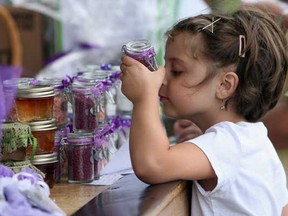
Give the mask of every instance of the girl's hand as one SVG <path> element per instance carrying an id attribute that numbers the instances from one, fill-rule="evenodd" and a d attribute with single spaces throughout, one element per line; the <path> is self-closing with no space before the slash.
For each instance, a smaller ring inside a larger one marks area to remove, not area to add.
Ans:
<path id="1" fill-rule="evenodd" d="M 178 119 L 174 124 L 174 133 L 177 139 L 177 142 L 180 143 L 196 137 L 202 134 L 204 134 L 203 133 L 197 125 L 192 122 L 193 121 L 182 119 Z"/>
<path id="2" fill-rule="evenodd" d="M 121 57 L 122 63 L 120 67 L 121 71 L 121 75 L 122 87 L 121 89 L 123 93 L 132 103 L 136 103 L 138 101 L 144 100 L 147 98 L 158 98 L 158 93 L 161 86 L 163 82 L 165 74 L 165 68 L 160 68 L 157 70 L 152 72 L 140 62 L 128 56 L 125 55 Z"/>

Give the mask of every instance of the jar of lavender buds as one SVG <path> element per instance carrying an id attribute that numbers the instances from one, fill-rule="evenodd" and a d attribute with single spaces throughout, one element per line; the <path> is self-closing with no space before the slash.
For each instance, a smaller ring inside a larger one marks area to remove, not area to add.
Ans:
<path id="1" fill-rule="evenodd" d="M 68 149 L 67 153 L 68 161 L 68 183 L 87 183 L 93 181 L 94 177 L 94 164 L 93 153 L 94 139 L 92 133 L 69 133 L 67 137 L 67 141 L 68 143 L 67 147 Z"/>
<path id="2" fill-rule="evenodd" d="M 123 44 L 122 51 L 122 52 L 131 57 L 137 60 L 143 64 L 152 71 L 155 71 L 158 67 L 156 59 L 156 54 L 149 40 L 137 40 L 135 41 L 131 41 L 124 45 Z"/>
<path id="3" fill-rule="evenodd" d="M 97 129 L 98 125 L 105 123 L 106 115 L 106 98 L 104 92 L 104 86 L 102 81 L 92 75 L 91 75 L 85 74 L 77 77 L 74 81 L 72 85 L 72 91 L 71 89 L 72 97 L 73 123 L 73 130 L 79 132 L 94 132 L 95 129 Z"/>

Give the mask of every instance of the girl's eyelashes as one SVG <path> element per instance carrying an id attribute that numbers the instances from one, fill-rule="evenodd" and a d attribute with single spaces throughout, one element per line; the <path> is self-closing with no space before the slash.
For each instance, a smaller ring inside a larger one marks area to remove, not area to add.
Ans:
<path id="1" fill-rule="evenodd" d="M 177 76 L 181 75 L 182 72 L 183 74 L 183 71 L 177 70 L 170 70 L 170 71 L 173 76 Z"/>

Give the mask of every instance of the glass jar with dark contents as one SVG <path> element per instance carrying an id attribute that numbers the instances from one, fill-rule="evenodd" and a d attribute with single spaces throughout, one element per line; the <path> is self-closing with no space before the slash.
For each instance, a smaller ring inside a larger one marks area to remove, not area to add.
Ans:
<path id="1" fill-rule="evenodd" d="M 73 83 L 71 92 L 72 94 L 72 99 L 73 121 L 73 130 L 79 132 L 92 132 L 97 128 L 99 124 L 104 124 L 106 117 L 106 112 L 105 108 L 106 100 L 105 96 L 101 90 L 101 82 L 99 82 L 93 78 L 86 78 L 81 77 L 77 77 Z"/>
<path id="2" fill-rule="evenodd" d="M 85 85 L 92 90 L 92 92 L 94 96 L 96 108 L 96 111 L 98 115 L 97 121 L 99 126 L 99 124 L 101 124 L 105 123 L 106 115 L 106 105 L 107 103 L 106 92 L 104 88 L 104 84 L 103 83 L 107 82 L 108 75 L 107 71 L 104 71 L 99 69 L 92 72 L 88 72 L 84 73 L 81 75 L 77 76 L 78 85 L 80 83 L 81 83 Z M 93 88 L 90 87 L 93 86 Z"/>
<path id="3" fill-rule="evenodd" d="M 69 133 L 67 137 L 67 141 L 68 143 L 67 147 L 68 151 L 67 150 L 68 164 L 68 183 L 80 183 L 89 182 L 93 181 L 94 177 L 94 166 L 93 151 L 94 139 L 92 133 Z"/>
<path id="4" fill-rule="evenodd" d="M 58 134 L 56 132 L 55 137 L 55 152 L 57 152 L 57 156 L 58 162 L 56 169 L 56 178 L 55 176 L 56 182 L 61 182 L 63 169 L 63 165 L 64 161 L 63 159 L 64 147 L 62 139 L 62 137 Z"/>
<path id="5" fill-rule="evenodd" d="M 148 40 L 138 40 L 134 41 L 131 41 L 129 42 L 125 45 L 123 45 L 122 50 L 123 53 L 137 60 L 146 66 L 149 70 L 153 71 L 157 70 L 158 67 L 156 59 L 156 54 L 154 49 L 151 44 Z"/>
<path id="6" fill-rule="evenodd" d="M 32 164 L 42 172 L 44 173 L 45 177 L 44 176 L 44 181 L 48 184 L 49 188 L 53 188 L 54 185 L 56 181 L 55 182 L 56 176 L 56 169 L 58 161 L 57 158 L 57 153 L 55 152 L 51 152 L 53 153 L 39 155 L 35 155 L 33 160 L 32 163 Z"/>

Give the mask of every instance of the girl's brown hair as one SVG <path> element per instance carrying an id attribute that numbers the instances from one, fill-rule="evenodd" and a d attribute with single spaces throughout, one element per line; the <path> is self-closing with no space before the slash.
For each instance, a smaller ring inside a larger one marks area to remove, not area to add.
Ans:
<path id="1" fill-rule="evenodd" d="M 191 38 L 200 33 L 205 45 L 202 50 L 202 57 L 217 64 L 217 68 L 234 67 L 235 71 L 239 78 L 239 84 L 234 94 L 226 103 L 232 103 L 238 113 L 242 115 L 249 121 L 254 122 L 260 119 L 265 113 L 276 105 L 282 92 L 286 77 L 288 68 L 287 51 L 287 44 L 285 36 L 281 29 L 269 14 L 251 7 L 240 9 L 232 14 L 221 14 L 215 13 L 198 15 L 198 16 L 185 19 L 175 24 L 171 30 L 167 31 L 168 38 L 167 43 L 175 36 L 180 33 L 191 33 Z M 246 41 L 245 49 L 239 54 L 240 44 L 244 46 L 244 41 L 239 41 L 240 35 L 243 35 Z M 218 71 L 214 69 L 210 75 Z M 241 57 L 242 54 L 246 56 Z"/>

